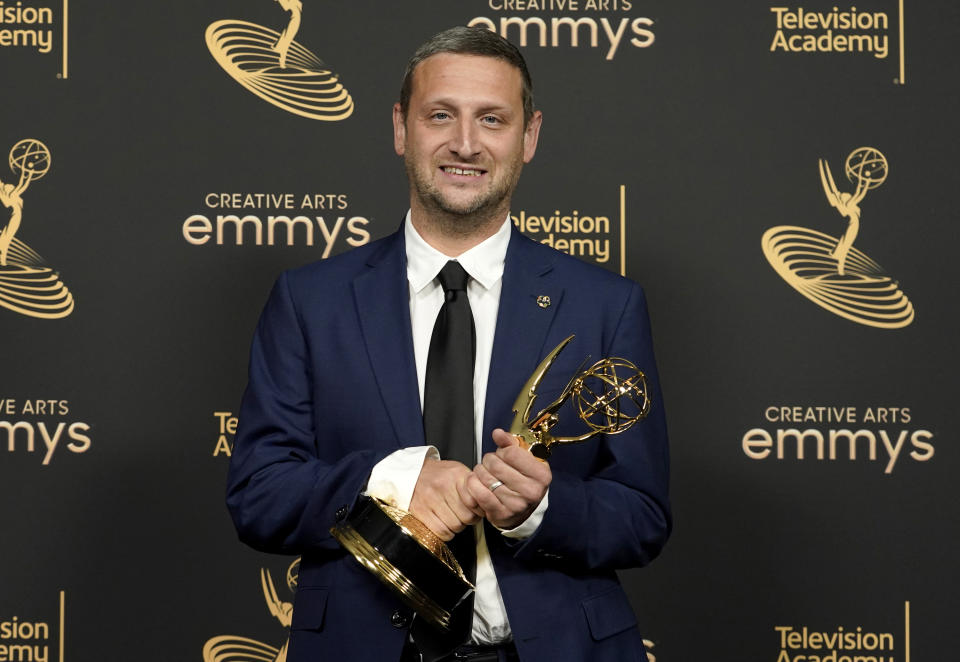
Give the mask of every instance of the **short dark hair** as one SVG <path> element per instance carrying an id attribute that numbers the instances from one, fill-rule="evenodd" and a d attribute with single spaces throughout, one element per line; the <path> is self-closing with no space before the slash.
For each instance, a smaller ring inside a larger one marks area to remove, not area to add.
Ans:
<path id="1" fill-rule="evenodd" d="M 522 79 L 522 95 L 524 114 L 524 126 L 528 123 L 534 112 L 533 87 L 532 80 L 525 61 L 517 47 L 496 33 L 485 28 L 457 26 L 436 34 L 418 48 L 408 62 L 403 77 L 399 101 L 402 113 L 406 117 L 412 92 L 413 74 L 418 65 L 431 56 L 443 53 L 451 53 L 484 56 L 504 60 L 520 71 Z"/>

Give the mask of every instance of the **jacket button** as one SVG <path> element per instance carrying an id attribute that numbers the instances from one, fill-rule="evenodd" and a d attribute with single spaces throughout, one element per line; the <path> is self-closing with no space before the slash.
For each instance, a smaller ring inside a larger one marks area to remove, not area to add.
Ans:
<path id="1" fill-rule="evenodd" d="M 392 626 L 399 629 L 407 626 L 410 620 L 408 616 L 403 613 L 398 609 L 391 614 L 390 621 Z"/>
<path id="2" fill-rule="evenodd" d="M 335 519 L 339 522 L 344 520 L 347 516 L 349 511 L 347 506 L 342 506 L 336 510 L 335 515 Z"/>

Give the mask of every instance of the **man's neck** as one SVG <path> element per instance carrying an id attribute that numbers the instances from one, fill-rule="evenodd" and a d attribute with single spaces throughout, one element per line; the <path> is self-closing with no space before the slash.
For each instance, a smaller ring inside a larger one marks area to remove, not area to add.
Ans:
<path id="1" fill-rule="evenodd" d="M 501 208 L 482 218 L 466 218 L 439 211 L 428 212 L 415 204 L 411 204 L 411 223 L 427 244 L 447 256 L 456 257 L 484 241 L 498 232 L 506 218 L 509 208 L 509 202 Z"/>

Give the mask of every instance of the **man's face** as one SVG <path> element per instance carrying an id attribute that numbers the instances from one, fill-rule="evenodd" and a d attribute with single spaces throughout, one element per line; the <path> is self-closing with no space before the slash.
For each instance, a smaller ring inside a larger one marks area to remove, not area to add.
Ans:
<path id="1" fill-rule="evenodd" d="M 523 165 L 531 160 L 535 152 L 541 120 L 539 110 L 524 128 L 521 73 L 506 61 L 490 57 L 444 53 L 427 58 L 415 68 L 408 112 L 404 118 L 398 103 L 394 108 L 394 139 L 397 154 L 404 156 L 414 205 L 418 203 L 425 211 L 440 210 L 452 215 L 485 217 L 501 212 L 505 215 Z"/>

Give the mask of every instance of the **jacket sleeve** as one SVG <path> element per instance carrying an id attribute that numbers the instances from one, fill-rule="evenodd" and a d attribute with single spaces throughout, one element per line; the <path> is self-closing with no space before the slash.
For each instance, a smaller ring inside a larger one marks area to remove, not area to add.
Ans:
<path id="1" fill-rule="evenodd" d="M 330 527 L 346 512 L 363 488 L 374 465 L 388 453 L 384 450 L 358 449 L 340 440 L 325 438 L 314 414 L 315 391 L 308 344 L 300 316 L 290 291 L 288 276 L 284 273 L 275 284 L 258 324 L 251 348 L 248 384 L 241 404 L 238 428 L 228 474 L 227 504 L 241 540 L 261 551 L 295 554 L 327 548 L 338 549 L 338 545 L 329 533 Z"/>
<path id="2" fill-rule="evenodd" d="M 608 347 L 604 348 L 603 357 L 622 357 L 636 364 L 644 374 L 652 401 L 649 416 L 619 435 L 601 435 L 584 443 L 599 444 L 592 466 L 581 468 L 568 466 L 554 470 L 549 496 L 550 502 L 542 522 L 533 535 L 514 549 L 518 559 L 583 569 L 619 569 L 646 565 L 657 556 L 668 538 L 672 525 L 668 495 L 669 479 L 669 461 L 665 414 L 654 357 L 644 294 L 639 285 L 634 284 Z M 554 457 L 566 451 L 560 447 Z"/>

